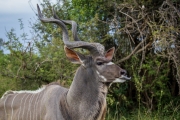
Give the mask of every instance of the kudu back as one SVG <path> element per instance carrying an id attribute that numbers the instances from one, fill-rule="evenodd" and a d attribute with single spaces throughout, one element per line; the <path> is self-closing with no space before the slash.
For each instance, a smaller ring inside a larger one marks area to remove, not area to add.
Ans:
<path id="1" fill-rule="evenodd" d="M 62 87 L 56 83 L 52 83 L 35 91 L 8 91 L 4 94 L 0 100 L 0 120 L 102 120 L 105 118 L 106 110 L 106 97 L 107 93 L 108 85 L 114 82 L 123 82 L 130 79 L 126 74 L 126 71 L 121 68 L 112 62 L 111 62 L 115 50 L 114 47 L 104 52 L 104 46 L 98 43 L 94 43 L 84 42 L 79 39 L 77 35 L 76 26 L 77 28 L 76 22 L 67 20 L 63 20 L 59 19 L 53 9 L 54 18 L 44 18 L 42 14 L 38 5 L 37 4 L 38 11 L 38 15 L 39 19 L 43 22 L 50 22 L 55 23 L 61 27 L 63 32 L 63 41 L 65 45 L 64 49 L 67 57 L 71 62 L 76 64 L 80 64 L 80 66 L 77 70 L 72 83 L 69 89 Z M 68 31 L 65 24 L 69 24 L 72 25 L 72 29 L 74 41 L 69 41 Z M 84 55 L 80 53 L 73 50 L 75 48 L 81 48 L 86 49 L 91 53 L 88 55 Z"/>

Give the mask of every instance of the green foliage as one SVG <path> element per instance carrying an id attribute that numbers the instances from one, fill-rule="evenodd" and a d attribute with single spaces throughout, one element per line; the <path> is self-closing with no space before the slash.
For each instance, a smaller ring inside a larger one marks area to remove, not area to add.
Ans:
<path id="1" fill-rule="evenodd" d="M 0 87 L 0 96 L 4 95 L 2 94 L 4 93 L 8 90 L 17 90 L 16 81 L 14 78 L 4 77 L 5 76 L 0 76 L 0 84 L 1 82 Z"/>
<path id="2" fill-rule="evenodd" d="M 163 13 L 162 0 L 156 2 L 153 0 L 143 1 L 135 0 L 121 1 L 111 0 L 99 1 L 81 0 L 63 1 L 63 4 L 58 4 L 52 5 L 48 0 L 44 0 L 41 4 L 42 11 L 45 17 L 52 17 L 52 7 L 57 11 L 57 15 L 62 19 L 69 19 L 77 21 L 79 38 L 85 41 L 102 43 L 107 48 L 114 46 L 116 47 L 116 52 L 114 58 L 114 62 L 121 65 L 121 67 L 127 70 L 132 78 L 132 80 L 121 84 L 112 84 L 107 95 L 108 112 L 106 119 L 109 120 L 124 120 L 128 119 L 149 120 L 159 120 L 180 119 L 180 111 L 178 91 L 177 77 L 178 69 L 173 69 L 180 64 L 174 64 L 173 60 L 179 57 L 173 53 L 178 53 L 178 49 L 168 48 L 169 44 L 166 43 L 172 43 L 168 35 L 174 39 L 175 33 L 179 33 L 178 28 L 179 23 L 175 26 L 171 25 L 171 27 L 168 26 L 169 22 L 161 23 L 162 19 L 157 16 L 167 17 Z M 10 54 L 5 54 L 0 50 L 0 96 L 7 90 L 36 89 L 42 85 L 47 84 L 54 81 L 58 81 L 63 86 L 69 87 L 73 78 L 77 66 L 70 63 L 65 56 L 62 39 L 62 30 L 57 26 L 50 23 L 42 23 L 38 20 L 32 27 L 35 34 L 29 34 L 22 32 L 22 35 L 17 36 L 14 29 L 11 29 L 7 34 L 8 40 L 3 47 L 9 50 Z M 161 7 L 161 11 L 155 16 L 153 16 L 153 21 L 148 22 L 147 20 L 151 19 L 151 11 L 156 11 Z M 146 42 L 141 42 L 145 39 L 140 39 L 141 34 L 149 36 L 145 38 Z M 24 27 L 21 19 L 19 19 L 21 31 L 23 31 Z M 164 38 L 155 46 L 155 42 L 156 38 Z M 171 20 L 179 21 L 178 17 L 174 17 L 170 16 L 174 19 L 167 18 Z M 156 52 L 157 48 L 161 48 L 162 54 Z M 179 41 L 178 39 L 172 44 L 178 45 Z M 145 6 L 145 10 L 140 9 L 143 4 Z M 126 55 L 127 57 L 126 61 L 121 61 Z M 178 1 L 174 0 L 175 4 L 178 6 Z M 70 35 L 71 36 L 70 26 L 68 26 Z M 144 48 L 148 45 L 152 47 Z M 129 57 L 128 57 L 131 53 L 133 54 Z M 148 29 L 144 29 L 148 26 Z M 149 32 L 143 32 L 149 30 Z M 166 6 L 164 9 L 169 7 Z"/>
<path id="3" fill-rule="evenodd" d="M 0 75 L 2 75 L 3 79 L 1 80 L 7 79 L 7 83 L 9 82 L 16 81 L 12 83 L 14 83 L 14 87 L 6 87 L 8 88 L 3 87 L 2 86 L 3 90 L 0 94 L 2 95 L 3 92 L 11 88 L 11 89 L 15 90 L 32 89 L 36 89 L 42 85 L 47 84 L 54 81 L 58 81 L 59 82 L 65 86 L 69 86 L 69 85 L 73 78 L 75 71 L 75 67 L 77 66 L 70 64 L 70 63 L 66 58 L 64 52 L 64 50 L 61 39 L 59 39 L 59 35 L 57 36 L 55 35 L 59 34 L 59 29 L 55 30 L 53 25 L 47 24 L 47 28 L 44 30 L 48 32 L 53 32 L 52 36 L 49 36 L 48 33 L 41 35 L 39 34 L 45 31 L 43 30 L 39 32 L 37 32 L 37 36 L 32 36 L 32 38 L 28 38 L 27 34 L 23 32 L 21 36 L 16 36 L 14 29 L 11 29 L 11 31 L 7 32 L 8 41 L 5 43 L 4 47 L 6 47 L 10 52 L 10 54 L 5 54 L 1 53 L 0 60 L 0 64 L 1 70 Z M 35 26 L 33 27 L 35 31 L 39 29 L 41 29 L 39 24 L 34 24 Z M 23 31 L 24 27 L 23 26 L 23 22 L 19 19 L 21 30 Z M 6 84 L 4 84 L 4 86 L 9 86 Z M 42 37 L 45 39 L 41 40 L 41 38 Z"/>

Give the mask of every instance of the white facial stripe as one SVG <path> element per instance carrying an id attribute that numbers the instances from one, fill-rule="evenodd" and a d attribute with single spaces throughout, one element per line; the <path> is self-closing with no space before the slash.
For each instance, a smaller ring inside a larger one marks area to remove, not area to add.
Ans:
<path id="1" fill-rule="evenodd" d="M 122 83 L 126 81 L 126 80 L 118 78 L 117 78 L 112 82 L 115 83 L 119 83 L 117 82 Z"/>
<path id="2" fill-rule="evenodd" d="M 97 71 L 96 71 L 100 78 L 101 78 L 105 81 L 107 81 L 107 80 L 104 76 L 100 75 L 101 74 Z"/>
<path id="3" fill-rule="evenodd" d="M 101 74 L 97 71 L 96 71 L 99 76 Z"/>
<path id="4" fill-rule="evenodd" d="M 113 65 L 115 63 L 111 62 L 108 62 L 107 65 Z"/>
<path id="5" fill-rule="evenodd" d="M 83 67 L 84 66 L 85 67 L 84 63 L 85 62 L 80 59 L 80 61 Z"/>

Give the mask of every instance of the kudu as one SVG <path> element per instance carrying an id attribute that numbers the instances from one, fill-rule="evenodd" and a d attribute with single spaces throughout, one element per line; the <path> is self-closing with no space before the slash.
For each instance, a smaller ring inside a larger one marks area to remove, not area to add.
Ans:
<path id="1" fill-rule="evenodd" d="M 74 21 L 64 20 L 59 19 L 53 9 L 54 18 L 44 18 L 42 14 L 38 5 L 37 6 L 39 19 L 43 22 L 50 22 L 55 23 L 61 27 L 63 32 L 63 41 L 65 45 L 64 49 L 67 57 L 71 62 L 76 63 L 81 65 L 76 72 L 75 76 L 69 90 L 56 84 L 50 84 L 36 91 L 10 91 L 6 92 L 0 100 L 0 120 L 102 120 L 105 118 L 106 110 L 106 98 L 108 86 L 110 83 L 117 82 L 123 82 L 130 79 L 126 74 L 126 71 L 121 68 L 112 62 L 111 62 L 114 52 L 114 48 L 109 49 L 106 53 L 104 50 L 104 46 L 98 43 L 91 43 L 82 41 L 77 37 L 76 24 Z M 72 25 L 72 29 L 74 41 L 69 41 L 68 31 L 65 25 L 66 23 Z M 80 53 L 73 50 L 73 48 L 81 48 L 86 49 L 90 51 L 90 55 L 84 55 Z"/>

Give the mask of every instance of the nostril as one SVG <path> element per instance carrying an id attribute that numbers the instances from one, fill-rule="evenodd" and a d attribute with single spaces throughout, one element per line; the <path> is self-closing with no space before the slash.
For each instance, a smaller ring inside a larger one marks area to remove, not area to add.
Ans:
<path id="1" fill-rule="evenodd" d="M 122 70 L 120 73 L 122 74 L 120 75 L 126 75 L 127 74 L 126 70 Z"/>

